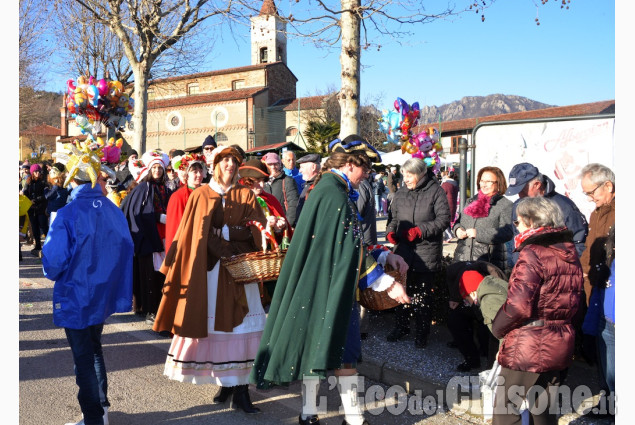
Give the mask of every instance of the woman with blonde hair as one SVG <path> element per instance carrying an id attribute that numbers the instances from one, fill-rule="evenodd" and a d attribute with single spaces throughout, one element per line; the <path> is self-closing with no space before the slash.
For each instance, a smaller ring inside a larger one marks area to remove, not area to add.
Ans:
<path id="1" fill-rule="evenodd" d="M 48 177 L 49 187 L 45 189 L 45 197 L 47 201 L 47 206 L 46 210 L 49 217 L 49 227 L 50 227 L 59 209 L 66 205 L 69 194 L 68 188 L 62 187 L 65 179 L 65 166 L 61 163 L 55 163 L 51 168 Z"/>

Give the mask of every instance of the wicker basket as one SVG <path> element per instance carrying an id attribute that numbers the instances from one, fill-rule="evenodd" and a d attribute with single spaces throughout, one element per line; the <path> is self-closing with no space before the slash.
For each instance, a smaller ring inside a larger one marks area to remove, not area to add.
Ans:
<path id="1" fill-rule="evenodd" d="M 387 290 L 381 291 L 375 291 L 371 288 L 368 288 L 359 292 L 359 304 L 369 310 L 379 311 L 393 308 L 401 304 L 387 295 Z M 386 266 L 386 273 L 394 278 L 405 287 L 406 285 L 406 276 L 397 270 L 389 270 L 388 266 Z"/>
<path id="2" fill-rule="evenodd" d="M 266 247 L 266 240 L 269 239 L 272 243 L 273 249 L 269 251 L 247 253 L 221 259 L 221 265 L 226 268 L 232 277 L 235 283 L 244 283 L 261 282 L 273 280 L 277 280 L 280 272 L 281 266 L 286 254 L 287 250 L 281 250 L 275 240 L 270 233 L 265 230 L 259 222 L 248 222 L 247 225 L 255 225 L 260 229 L 263 237 L 263 246 Z"/>

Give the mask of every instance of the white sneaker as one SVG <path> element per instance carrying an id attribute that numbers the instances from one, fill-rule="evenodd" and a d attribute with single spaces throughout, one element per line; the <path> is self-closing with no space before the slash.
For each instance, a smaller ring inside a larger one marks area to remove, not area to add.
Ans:
<path id="1" fill-rule="evenodd" d="M 106 406 L 103 407 L 104 411 L 103 420 L 104 425 L 109 425 L 108 416 L 108 407 Z M 64 425 L 84 425 L 84 421 L 83 419 L 78 422 L 74 423 L 68 423 Z"/>

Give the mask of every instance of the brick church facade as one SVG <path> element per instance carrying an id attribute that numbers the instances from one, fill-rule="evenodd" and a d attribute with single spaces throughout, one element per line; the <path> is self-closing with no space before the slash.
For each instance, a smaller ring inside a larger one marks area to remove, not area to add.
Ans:
<path id="1" fill-rule="evenodd" d="M 251 18 L 251 65 L 153 80 L 149 82 L 146 150 L 159 148 L 167 152 L 173 148 L 190 150 L 201 145 L 207 135 L 214 135 L 218 143 L 239 145 L 247 150 L 282 142 L 293 142 L 301 148 L 306 149 L 302 132 L 309 116 L 313 116 L 327 97 L 323 96 L 297 99 L 296 94 L 296 84 L 298 79 L 287 66 L 287 50 L 286 25 L 279 17 L 273 0 L 264 0 L 259 14 Z M 63 139 L 81 134 L 71 119 L 69 124 L 63 122 Z M 126 140 L 132 140 L 132 128 L 128 127 L 122 133 Z M 66 121 L 63 110 L 62 121 Z"/>

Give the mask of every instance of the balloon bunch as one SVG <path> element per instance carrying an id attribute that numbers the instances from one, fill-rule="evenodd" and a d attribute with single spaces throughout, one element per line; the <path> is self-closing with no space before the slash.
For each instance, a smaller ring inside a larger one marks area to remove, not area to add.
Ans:
<path id="1" fill-rule="evenodd" d="M 411 138 L 411 143 L 417 147 L 417 151 L 411 155 L 414 158 L 422 158 L 428 167 L 432 167 L 435 174 L 436 174 L 440 171 L 441 163 L 440 158 L 438 153 L 442 151 L 442 146 L 439 140 L 439 133 L 435 128 L 431 127 L 428 129 L 422 131 Z"/>
<path id="2" fill-rule="evenodd" d="M 418 101 L 410 105 L 401 98 L 397 98 L 394 103 L 395 111 L 388 111 L 384 110 L 379 125 L 381 131 L 386 134 L 387 140 L 384 144 L 391 142 L 401 146 L 402 152 L 413 154 L 417 152 L 417 148 L 410 140 L 412 136 L 411 131 L 418 124 L 418 120 L 420 116 L 420 110 Z"/>
<path id="3" fill-rule="evenodd" d="M 101 125 L 116 129 L 123 129 L 125 125 L 132 117 L 131 113 L 134 109 L 134 100 L 125 93 L 123 85 L 120 81 L 107 81 L 103 79 L 97 80 L 92 76 L 79 76 L 76 82 L 72 79 L 67 80 L 67 98 L 66 105 L 68 110 L 83 134 L 95 142 L 95 135 L 101 132 Z"/>
<path id="4" fill-rule="evenodd" d="M 112 164 L 119 164 L 121 157 L 121 148 L 123 145 L 123 140 L 124 139 L 120 138 L 115 141 L 114 137 L 109 138 L 106 144 L 101 137 L 97 137 L 97 142 L 102 148 L 103 156 L 100 161 Z"/>

